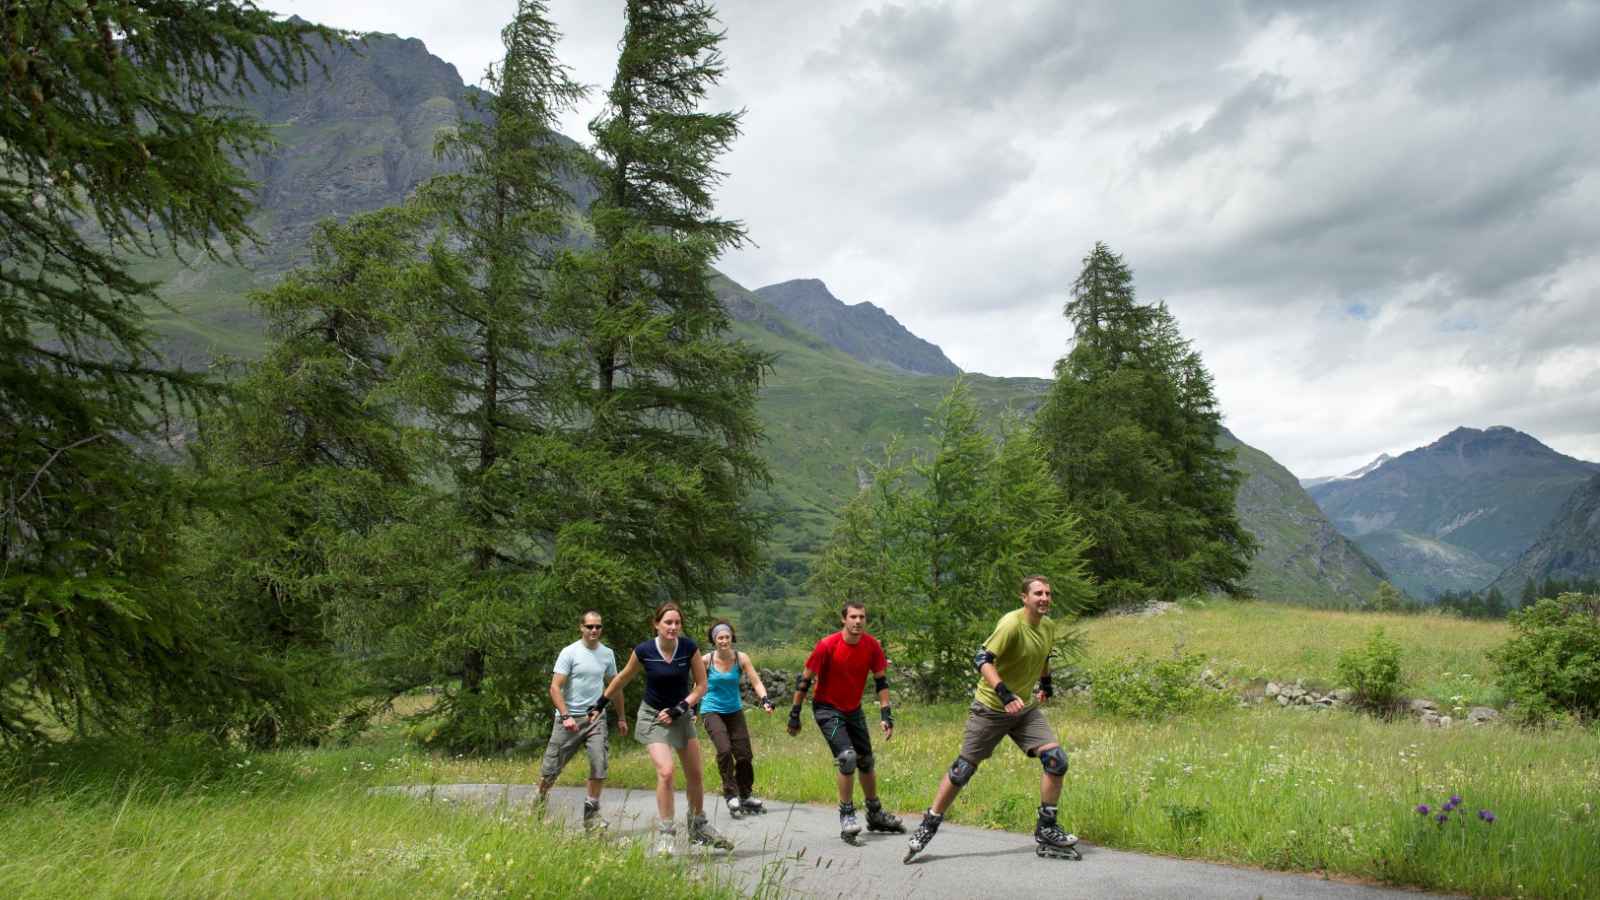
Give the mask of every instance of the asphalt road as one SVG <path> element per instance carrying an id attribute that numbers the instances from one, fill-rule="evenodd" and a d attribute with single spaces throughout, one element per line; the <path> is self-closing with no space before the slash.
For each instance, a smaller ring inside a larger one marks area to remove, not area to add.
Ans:
<path id="1" fill-rule="evenodd" d="M 682 823 L 687 807 L 681 793 L 676 800 L 679 852 L 728 869 L 751 893 L 762 880 L 775 881 L 798 898 L 849 898 L 853 900 L 1033 900 L 1170 900 L 1394 900 L 1419 897 L 1417 892 L 1123 852 L 1081 843 L 1082 861 L 1038 858 L 1030 835 L 945 824 L 929 847 L 910 864 L 901 863 L 907 847 L 905 835 L 863 833 L 864 847 L 849 846 L 840 839 L 836 808 L 767 801 L 769 813 L 733 820 L 717 797 L 706 798 L 713 824 L 736 843 L 733 852 L 688 848 Z M 653 792 L 606 789 L 601 807 L 615 837 L 653 841 L 656 811 Z M 532 804 L 537 790 L 531 785 L 463 784 L 411 788 L 412 792 L 439 802 Z M 583 789 L 559 787 L 551 791 L 550 812 L 579 828 Z M 921 816 L 909 810 L 896 810 L 910 829 Z"/>

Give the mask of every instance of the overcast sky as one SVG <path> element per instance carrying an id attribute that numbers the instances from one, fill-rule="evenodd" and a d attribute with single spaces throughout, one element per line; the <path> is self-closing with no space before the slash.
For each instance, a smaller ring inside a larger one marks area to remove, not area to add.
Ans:
<path id="1" fill-rule="evenodd" d="M 708 109 L 746 108 L 742 136 L 725 161 L 719 213 L 744 220 L 755 245 L 724 257 L 718 267 L 751 289 L 795 278 L 819 278 L 845 303 L 874 302 L 970 372 L 1048 377 L 1070 334 L 1060 307 L 1096 240 L 1125 256 L 1143 300 L 1165 299 L 1213 373 L 1229 428 L 1303 477 L 1338 473 L 1427 444 L 1457 426 L 1510 425 L 1569 455 L 1600 462 L 1600 2 L 1344 0 L 1287 3 L 1190 0 L 898 0 L 723 0 L 727 74 Z M 499 53 L 498 31 L 513 15 L 513 0 L 263 0 L 263 6 L 341 27 L 417 37 L 474 83 Z M 566 35 L 560 55 L 580 82 L 608 84 L 621 31 L 621 0 L 553 0 L 550 15 Z M 593 104 L 566 117 L 564 132 L 585 142 Z"/>

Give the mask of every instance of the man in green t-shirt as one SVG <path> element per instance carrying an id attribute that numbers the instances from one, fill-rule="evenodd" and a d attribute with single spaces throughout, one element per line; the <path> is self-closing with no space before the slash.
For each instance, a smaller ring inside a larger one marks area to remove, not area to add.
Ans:
<path id="1" fill-rule="evenodd" d="M 1042 765 L 1041 799 L 1035 833 L 1038 856 L 1081 860 L 1076 848 L 1077 838 L 1057 825 L 1057 804 L 1068 765 L 1066 754 L 1040 707 L 1053 693 L 1049 663 L 1056 637 L 1055 624 L 1048 616 L 1052 599 L 1049 581 L 1041 575 L 1031 575 L 1023 580 L 1022 607 L 1002 617 L 973 659 L 980 678 L 968 718 L 959 755 L 942 778 L 932 805 L 911 837 L 904 862 L 908 863 L 931 842 L 946 812 L 981 763 L 989 757 L 1002 739 L 1009 737 L 1030 757 L 1037 757 Z M 1008 684 L 1025 688 L 1024 695 L 1015 694 Z"/>

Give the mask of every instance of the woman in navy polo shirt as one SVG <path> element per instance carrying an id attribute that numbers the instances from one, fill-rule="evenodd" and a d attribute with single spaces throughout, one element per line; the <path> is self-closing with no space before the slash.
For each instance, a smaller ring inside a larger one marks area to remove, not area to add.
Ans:
<path id="1" fill-rule="evenodd" d="M 690 709 L 696 705 L 707 689 L 706 668 L 695 641 L 682 635 L 683 613 L 676 604 L 666 603 L 654 610 L 655 637 L 636 646 L 626 665 L 609 684 L 596 710 L 620 697 L 627 683 L 643 669 L 647 685 L 635 725 L 635 739 L 645 745 L 657 772 L 658 835 L 657 852 L 664 855 L 673 853 L 677 828 L 674 818 L 674 749 L 682 762 L 685 774 L 685 792 L 689 808 L 687 819 L 690 842 L 729 850 L 734 845 L 709 824 L 703 809 L 702 755 Z"/>

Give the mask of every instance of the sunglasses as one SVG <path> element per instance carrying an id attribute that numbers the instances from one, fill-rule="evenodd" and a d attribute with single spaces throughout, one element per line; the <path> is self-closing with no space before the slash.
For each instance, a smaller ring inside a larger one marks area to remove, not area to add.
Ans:
<path id="1" fill-rule="evenodd" d="M 599 630 L 603 628 L 603 625 L 599 624 L 589 625 L 591 624 L 583 624 L 581 627 L 586 630 Z"/>

